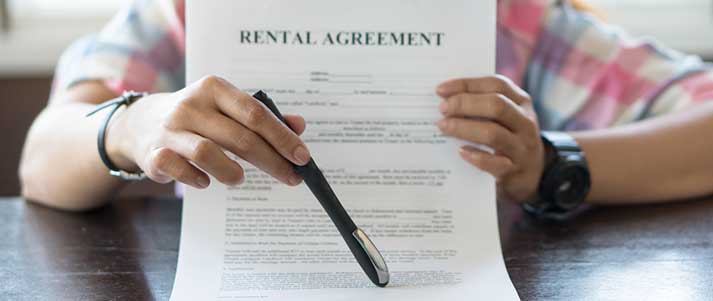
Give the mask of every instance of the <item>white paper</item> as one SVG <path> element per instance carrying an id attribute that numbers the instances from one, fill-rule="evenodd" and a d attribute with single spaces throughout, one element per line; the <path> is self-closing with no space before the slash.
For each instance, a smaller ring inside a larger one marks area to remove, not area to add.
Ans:
<path id="1" fill-rule="evenodd" d="M 357 225 L 366 231 L 385 257 L 392 276 L 388 288 L 376 288 L 363 273 L 325 213 L 306 186 L 290 187 L 278 183 L 241 160 L 246 172 L 246 183 L 235 188 L 215 183 L 205 190 L 186 189 L 178 265 L 172 300 L 238 299 L 243 300 L 428 300 L 518 299 L 503 263 L 498 233 L 494 182 L 491 177 L 464 162 L 456 151 L 465 142 L 441 136 L 434 123 L 440 118 L 435 86 L 448 78 L 494 74 L 495 48 L 495 1 L 370 0 L 354 1 L 315 0 L 207 1 L 187 1 L 187 82 L 192 82 L 206 75 L 220 75 L 245 91 L 265 90 L 276 102 L 283 113 L 301 113 L 309 123 L 303 139 Z"/>

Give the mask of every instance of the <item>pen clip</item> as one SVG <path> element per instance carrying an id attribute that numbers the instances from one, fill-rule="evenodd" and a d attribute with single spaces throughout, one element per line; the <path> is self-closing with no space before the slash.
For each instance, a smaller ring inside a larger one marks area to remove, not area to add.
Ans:
<path id="1" fill-rule="evenodd" d="M 388 268 L 384 259 L 379 251 L 363 230 L 356 228 L 352 234 L 353 236 L 358 242 L 369 258 L 377 274 L 378 281 L 380 286 L 386 286 L 389 281 L 389 273 Z"/>

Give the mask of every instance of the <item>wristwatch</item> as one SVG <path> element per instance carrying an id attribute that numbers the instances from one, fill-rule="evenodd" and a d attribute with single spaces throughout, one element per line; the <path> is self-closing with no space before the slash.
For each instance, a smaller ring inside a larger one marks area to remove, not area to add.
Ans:
<path id="1" fill-rule="evenodd" d="M 565 217 L 580 206 L 586 198 L 591 186 L 591 178 L 585 155 L 575 140 L 569 135 L 563 132 L 550 132 L 542 131 L 541 138 L 545 147 L 545 167 L 540 182 L 537 199 L 523 204 L 523 208 L 528 212 L 537 216 L 557 218 Z"/>

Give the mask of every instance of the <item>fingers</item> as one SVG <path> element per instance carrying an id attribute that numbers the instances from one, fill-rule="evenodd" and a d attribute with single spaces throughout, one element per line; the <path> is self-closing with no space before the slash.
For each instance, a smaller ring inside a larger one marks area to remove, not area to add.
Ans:
<path id="1" fill-rule="evenodd" d="M 515 166 L 511 160 L 507 157 L 495 154 L 491 154 L 471 146 L 464 146 L 459 149 L 459 154 L 464 160 L 478 168 L 490 174 L 497 179 L 499 179 L 512 172 L 513 172 Z"/>
<path id="2" fill-rule="evenodd" d="M 146 171 L 147 176 L 153 180 L 160 183 L 167 183 L 173 180 L 198 188 L 206 188 L 210 183 L 209 177 L 203 172 L 189 163 L 187 160 L 168 148 L 163 147 L 153 150 L 149 155 L 150 167 Z"/>
<path id="3" fill-rule="evenodd" d="M 215 142 L 223 148 L 229 151 L 252 164 L 256 167 L 266 172 L 282 182 L 293 186 L 301 183 L 301 178 L 295 173 L 291 164 L 271 147 L 266 141 L 257 134 L 251 131 L 240 124 L 225 116 L 217 113 L 216 115 L 206 119 L 202 122 L 198 123 L 195 128 L 198 134 Z M 293 122 L 298 126 L 301 118 L 293 118 Z M 304 129 L 304 124 L 302 124 L 300 129 Z"/>
<path id="4" fill-rule="evenodd" d="M 311 156 L 306 146 L 296 134 L 284 124 L 263 105 L 251 96 L 239 90 L 225 81 L 218 79 L 208 79 L 212 88 L 214 98 L 218 107 L 221 111 L 232 119 L 237 121 L 252 131 L 258 134 L 278 152 L 284 157 L 296 164 L 303 165 L 307 163 Z"/>
<path id="5" fill-rule="evenodd" d="M 188 132 L 176 132 L 166 138 L 164 142 L 166 146 L 204 171 L 210 174 L 219 181 L 227 185 L 233 186 L 242 183 L 244 176 L 244 171 L 238 163 L 228 157 L 220 146 L 214 142 L 208 139 L 196 134 Z"/>
<path id="6" fill-rule="evenodd" d="M 445 99 L 441 103 L 439 107 L 444 116 L 451 117 L 473 117 L 489 119 L 497 122 L 509 129 L 516 132 L 527 132 L 533 130 L 533 123 L 525 114 L 522 108 L 507 97 L 498 93 L 477 94 L 463 93 L 459 93 Z"/>
<path id="7" fill-rule="evenodd" d="M 527 93 L 506 77 L 497 75 L 477 78 L 456 79 L 447 81 L 437 87 L 437 94 L 444 99 L 439 108 L 445 117 L 438 124 L 444 134 L 470 141 L 483 146 L 483 150 L 473 146 L 463 146 L 459 151 L 461 158 L 480 169 L 491 174 L 498 179 L 498 190 L 511 199 L 520 201 L 529 199 L 536 190 L 543 169 L 544 149 L 540 138 L 537 117 L 532 101 Z M 494 149 L 494 153 L 483 151 L 487 147 Z"/>
<path id="8" fill-rule="evenodd" d="M 526 103 L 530 101 L 528 94 L 509 79 L 507 77 L 499 75 L 495 75 L 493 76 L 489 76 L 477 78 L 466 78 L 449 80 L 439 85 L 436 90 L 437 94 L 443 98 L 447 98 L 456 94 L 463 93 L 474 93 L 478 94 L 489 93 L 500 93 L 512 99 L 515 103 L 520 104 Z"/>
<path id="9" fill-rule="evenodd" d="M 498 124 L 493 122 L 477 120 L 457 118 L 447 118 L 438 122 L 438 126 L 445 135 L 451 136 L 479 144 L 485 145 L 494 149 L 499 154 L 504 154 L 508 156 L 517 156 L 520 144 L 517 137 L 511 132 Z"/>
<path id="10" fill-rule="evenodd" d="M 304 132 L 306 124 L 304 118 L 297 116 L 285 116 L 287 126 L 257 100 L 239 90 L 226 81 L 214 76 L 208 76 L 176 93 L 170 94 L 171 98 L 166 99 L 168 105 L 166 114 L 160 116 L 160 127 L 151 143 L 146 143 L 156 149 L 157 156 L 143 156 L 141 165 L 144 170 L 151 170 L 150 177 L 159 182 L 166 182 L 175 179 L 197 187 L 208 186 L 209 178 L 196 176 L 210 174 L 219 181 L 228 185 L 237 185 L 243 181 L 244 172 L 240 165 L 228 156 L 228 151 L 242 158 L 287 184 L 298 185 L 302 179 L 294 172 L 292 163 L 303 165 L 310 160 L 310 153 L 298 135 Z"/>

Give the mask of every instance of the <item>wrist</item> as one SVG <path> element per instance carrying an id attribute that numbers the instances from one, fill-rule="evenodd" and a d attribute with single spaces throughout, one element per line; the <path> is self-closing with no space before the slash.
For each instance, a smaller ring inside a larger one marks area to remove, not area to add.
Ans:
<path id="1" fill-rule="evenodd" d="M 105 145 L 106 150 L 109 157 L 112 162 L 117 168 L 130 172 L 139 172 L 140 170 L 132 154 L 130 145 L 136 145 L 131 141 L 133 141 L 131 128 L 129 120 L 131 120 L 130 116 L 134 110 L 133 109 L 134 106 L 122 106 L 115 114 L 107 127 Z"/>
<path id="2" fill-rule="evenodd" d="M 530 192 L 527 197 L 521 200 L 521 203 L 535 202 L 540 199 L 540 187 L 541 187 L 543 178 L 549 166 L 556 160 L 557 152 L 555 148 L 550 144 L 545 142 L 540 138 L 540 151 L 538 157 L 537 155 L 539 161 L 535 163 L 535 167 L 532 176 L 534 179 Z"/>
<path id="3" fill-rule="evenodd" d="M 573 211 L 583 203 L 590 189 L 591 183 L 588 166 L 584 153 L 574 139 L 566 133 L 558 132 L 542 132 L 541 135 L 545 150 L 544 161 L 544 170 L 538 186 L 538 198 L 523 205 L 525 209 L 538 215 L 551 216 L 565 216 Z"/>

